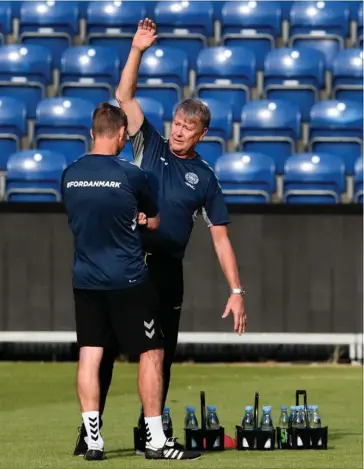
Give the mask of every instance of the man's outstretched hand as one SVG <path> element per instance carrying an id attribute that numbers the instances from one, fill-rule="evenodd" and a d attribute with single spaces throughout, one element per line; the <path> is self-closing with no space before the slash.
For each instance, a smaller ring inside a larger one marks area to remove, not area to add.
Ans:
<path id="1" fill-rule="evenodd" d="M 135 34 L 133 39 L 132 46 L 138 48 L 142 52 L 143 52 L 153 45 L 157 38 L 156 31 L 156 25 L 150 18 L 145 18 L 144 20 L 140 20 L 138 24 L 138 28 Z"/>

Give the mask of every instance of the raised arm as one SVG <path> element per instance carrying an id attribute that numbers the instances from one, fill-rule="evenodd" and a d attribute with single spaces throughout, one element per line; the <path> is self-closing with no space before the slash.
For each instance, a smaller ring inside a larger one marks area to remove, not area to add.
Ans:
<path id="1" fill-rule="evenodd" d="M 130 136 L 135 135 L 138 131 L 143 123 L 144 117 L 141 107 L 135 98 L 135 92 L 137 85 L 138 73 L 143 53 L 151 46 L 153 45 L 157 37 L 156 32 L 156 24 L 151 20 L 147 18 L 139 22 L 137 30 L 133 39 L 132 46 L 129 54 L 128 59 L 122 72 L 120 81 L 116 91 L 116 98 L 120 106 L 124 111 L 128 118 L 128 132 Z"/>

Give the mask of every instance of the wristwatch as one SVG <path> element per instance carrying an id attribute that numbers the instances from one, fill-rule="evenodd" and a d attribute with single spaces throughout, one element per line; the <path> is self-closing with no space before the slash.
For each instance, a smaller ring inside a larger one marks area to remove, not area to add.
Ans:
<path id="1" fill-rule="evenodd" d="M 246 292 L 244 288 L 240 287 L 241 288 L 232 288 L 230 292 L 232 294 L 241 294 L 239 295 L 244 296 Z"/>

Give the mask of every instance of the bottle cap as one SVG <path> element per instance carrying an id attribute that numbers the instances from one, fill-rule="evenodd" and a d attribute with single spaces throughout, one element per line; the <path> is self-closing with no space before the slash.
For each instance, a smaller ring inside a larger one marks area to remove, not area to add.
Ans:
<path id="1" fill-rule="evenodd" d="M 311 406 L 312 410 L 317 410 L 318 409 L 318 405 L 313 405 Z"/>
<path id="2" fill-rule="evenodd" d="M 253 407 L 249 405 L 250 406 L 246 406 L 245 409 L 247 411 L 252 411 L 253 409 Z"/>
<path id="3" fill-rule="evenodd" d="M 164 412 L 169 413 L 170 412 L 170 408 L 168 407 L 164 407 Z"/>
<path id="4" fill-rule="evenodd" d="M 270 412 L 272 408 L 272 406 L 266 405 L 267 406 L 263 406 L 263 411 L 268 412 Z"/>
<path id="5" fill-rule="evenodd" d="M 208 406 L 207 405 L 207 410 L 211 412 L 215 412 L 216 410 L 216 406 L 212 405 Z"/>
<path id="6" fill-rule="evenodd" d="M 186 409 L 186 411 L 191 412 L 195 412 L 195 407 L 191 406 L 187 406 Z"/>
<path id="7" fill-rule="evenodd" d="M 286 411 L 287 410 L 287 406 L 286 405 L 282 405 L 281 408 L 282 411 Z"/>

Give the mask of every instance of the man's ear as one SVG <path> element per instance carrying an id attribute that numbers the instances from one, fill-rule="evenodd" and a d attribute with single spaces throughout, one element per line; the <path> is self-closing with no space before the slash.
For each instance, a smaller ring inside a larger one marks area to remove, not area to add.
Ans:
<path id="1" fill-rule="evenodd" d="M 90 130 L 90 136 L 93 141 L 94 138 L 93 133 L 91 128 Z"/>
<path id="2" fill-rule="evenodd" d="M 206 134 L 207 134 L 208 130 L 208 128 L 204 128 L 203 133 L 200 135 L 199 140 L 200 141 L 202 141 Z"/>
<path id="3" fill-rule="evenodd" d="M 123 140 L 126 134 L 126 129 L 125 127 L 121 127 L 119 131 L 119 137 L 122 141 Z"/>

